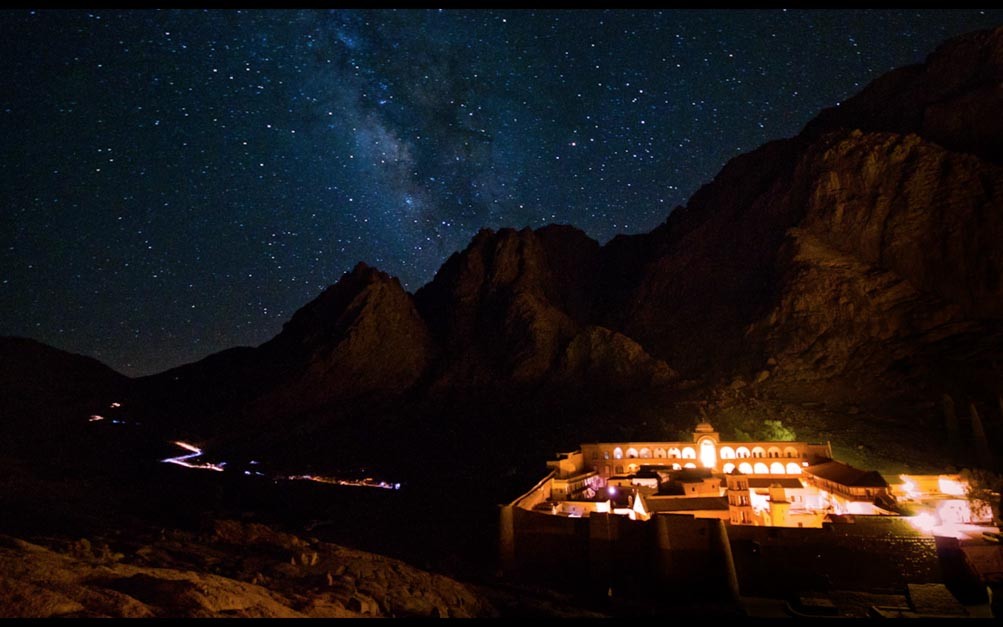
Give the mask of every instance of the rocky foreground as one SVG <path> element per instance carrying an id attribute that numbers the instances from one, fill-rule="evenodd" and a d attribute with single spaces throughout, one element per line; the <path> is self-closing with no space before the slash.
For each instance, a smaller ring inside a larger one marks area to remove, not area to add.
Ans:
<path id="1" fill-rule="evenodd" d="M 141 543 L 136 539 L 109 544 L 102 541 L 49 539 L 31 542 L 5 535 L 0 536 L 0 617 L 281 617 L 478 617 L 499 615 L 493 604 L 473 588 L 443 576 L 423 571 L 394 559 L 273 530 L 265 525 L 220 519 L 209 533 L 167 532 Z"/>

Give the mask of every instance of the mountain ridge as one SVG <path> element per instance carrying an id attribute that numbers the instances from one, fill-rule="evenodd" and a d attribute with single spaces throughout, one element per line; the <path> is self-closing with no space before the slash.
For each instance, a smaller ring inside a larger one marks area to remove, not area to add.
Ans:
<path id="1" fill-rule="evenodd" d="M 964 455 L 944 448 L 939 401 L 945 394 L 994 415 L 1003 411 L 1003 384 L 994 374 L 1003 355 L 999 329 L 1003 324 L 1003 127 L 996 112 L 1003 100 L 1003 27 L 949 39 L 922 62 L 882 76 L 839 106 L 824 110 L 795 137 L 773 141 L 727 162 L 718 175 L 649 233 L 617 236 L 603 246 L 572 225 L 479 230 L 465 249 L 450 255 L 430 282 L 410 294 L 392 277 L 362 262 L 294 315 L 276 337 L 257 347 L 230 351 L 136 381 L 131 387 L 138 404 L 167 423 L 231 441 L 234 431 L 286 431 L 301 424 L 310 437 L 332 438 L 346 427 L 357 438 L 365 421 L 384 425 L 401 439 L 436 436 L 416 425 L 437 419 L 452 438 L 476 428 L 520 444 L 509 427 L 519 423 L 540 448 L 592 433 L 657 435 L 686 427 L 700 412 L 719 415 L 725 429 L 736 429 L 752 420 L 783 416 L 804 433 L 845 440 L 920 424 L 917 446 L 932 455 L 961 461 Z M 468 416 L 480 401 L 495 405 L 474 419 Z"/>

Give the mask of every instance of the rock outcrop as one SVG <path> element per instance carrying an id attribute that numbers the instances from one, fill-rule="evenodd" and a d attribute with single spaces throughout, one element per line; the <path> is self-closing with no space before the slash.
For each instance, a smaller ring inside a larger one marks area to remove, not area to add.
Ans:
<path id="1" fill-rule="evenodd" d="M 665 384 L 673 377 L 669 366 L 647 354 L 644 348 L 621 334 L 590 324 L 595 296 L 594 278 L 599 262 L 599 245 L 575 227 L 553 225 L 536 230 L 482 230 L 465 250 L 450 257 L 431 283 L 415 294 L 420 308 L 446 350 L 434 387 L 438 389 L 496 387 L 499 383 L 518 386 L 554 384 L 596 385 L 616 390 Z"/>
<path id="2" fill-rule="evenodd" d="M 354 617 L 490 617 L 498 614 L 489 600 L 460 582 L 415 568 L 401 561 L 316 540 L 305 539 L 258 524 L 219 519 L 210 537 L 176 530 L 140 546 L 131 540 L 113 552 L 104 541 L 49 539 L 50 547 L 0 534 L 0 618 L 51 618 L 55 617 L 172 618 L 247 617 L 270 618 L 317 617 L 331 618 Z"/>
<path id="3" fill-rule="evenodd" d="M 332 402 L 375 395 L 399 395 L 415 384 L 423 375 L 437 350 L 431 336 L 411 297 L 402 287 L 399 280 L 360 262 L 356 267 L 313 301 L 295 313 L 279 335 L 260 347 L 258 359 L 271 365 L 281 383 L 255 402 L 255 412 L 261 415 L 309 410 Z"/>
<path id="4" fill-rule="evenodd" d="M 1003 143 L 998 114 L 1003 62 L 1003 28 L 966 35 L 943 44 L 925 63 L 889 73 L 837 108 L 825 111 L 795 138 L 771 143 L 729 162 L 715 180 L 697 192 L 687 206 L 675 209 L 664 225 L 648 234 L 615 239 L 600 251 L 602 291 L 615 297 L 597 309 L 604 324 L 629 336 L 688 378 L 726 384 L 737 377 L 760 380 L 745 394 L 772 394 L 805 402 L 815 394 L 836 402 L 850 394 L 882 415 L 896 412 L 894 405 L 924 403 L 932 408 L 942 393 L 974 397 L 989 407 L 1002 386 L 987 375 L 1003 355 L 999 334 L 1003 293 L 1003 172 L 999 164 Z"/>

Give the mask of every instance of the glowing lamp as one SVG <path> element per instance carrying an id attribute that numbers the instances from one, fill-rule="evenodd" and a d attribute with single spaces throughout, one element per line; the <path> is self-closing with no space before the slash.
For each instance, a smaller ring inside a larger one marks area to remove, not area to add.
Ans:
<path id="1" fill-rule="evenodd" d="M 941 493 L 954 496 L 964 496 L 966 492 L 966 486 L 961 482 L 948 478 L 947 476 L 941 475 L 938 479 L 938 487 Z"/>
<path id="2" fill-rule="evenodd" d="M 903 481 L 902 485 L 902 489 L 910 499 L 915 499 L 920 494 L 916 488 L 916 484 L 908 476 L 903 474 L 904 475 L 900 475 L 900 479 Z"/>
<path id="3" fill-rule="evenodd" d="M 927 512 L 924 512 L 911 518 L 910 523 L 917 529 L 925 533 L 930 533 L 937 524 L 938 522 L 934 516 Z"/>

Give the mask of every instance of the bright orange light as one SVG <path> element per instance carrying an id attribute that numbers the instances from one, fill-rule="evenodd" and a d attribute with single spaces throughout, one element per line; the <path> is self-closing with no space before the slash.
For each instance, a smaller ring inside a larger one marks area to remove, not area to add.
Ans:
<path id="1" fill-rule="evenodd" d="M 767 495 L 758 494 L 754 491 L 750 491 L 750 501 L 753 508 L 756 512 L 765 511 L 769 509 L 769 499 Z"/>
<path id="2" fill-rule="evenodd" d="M 192 452 L 197 453 L 202 453 L 201 449 L 195 446 L 182 441 L 174 441 L 173 443 L 178 446 Z"/>
<path id="3" fill-rule="evenodd" d="M 954 496 L 964 496 L 966 492 L 967 484 L 950 478 L 944 475 L 940 475 L 938 479 L 938 487 L 941 493 Z"/>
<path id="4" fill-rule="evenodd" d="M 906 494 L 908 498 L 913 499 L 917 498 L 919 494 L 916 488 L 916 484 L 905 474 L 899 476 L 902 481 L 902 489 Z"/>
<path id="5" fill-rule="evenodd" d="M 961 499 L 942 500 L 938 505 L 937 512 L 939 517 L 944 525 L 970 523 L 972 520 L 972 515 L 969 503 Z"/>
<path id="6" fill-rule="evenodd" d="M 934 516 L 927 512 L 924 512 L 916 516 L 911 517 L 909 521 L 915 528 L 925 533 L 930 533 L 934 527 L 938 525 L 938 520 Z"/>
<path id="7" fill-rule="evenodd" d="M 717 455 L 714 444 L 711 440 L 704 440 L 700 446 L 700 457 L 702 464 L 705 468 L 715 468 L 717 465 Z"/>

